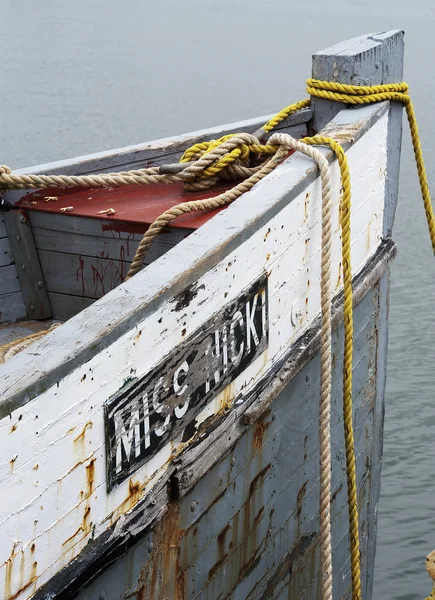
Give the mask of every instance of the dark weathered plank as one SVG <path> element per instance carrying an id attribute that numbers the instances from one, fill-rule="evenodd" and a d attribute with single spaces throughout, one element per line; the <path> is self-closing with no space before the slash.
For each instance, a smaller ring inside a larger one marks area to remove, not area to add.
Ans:
<path id="1" fill-rule="evenodd" d="M 4 217 L 10 243 L 11 249 L 17 269 L 24 301 L 29 318 L 40 319 L 50 318 L 51 314 L 51 309 L 47 294 L 43 275 L 39 261 L 31 228 L 30 223 L 26 217 L 14 211 L 9 211 Z"/>
<path id="2" fill-rule="evenodd" d="M 14 261 L 9 241 L 8 237 L 0 239 L 0 267 L 1 267 L 13 264 Z"/>
<path id="3" fill-rule="evenodd" d="M 82 310 L 83 310 L 92 304 L 95 300 L 90 298 L 86 298 L 53 292 L 48 292 L 48 296 L 52 310 L 53 319 L 62 321 L 66 321 Z"/>
<path id="4" fill-rule="evenodd" d="M 17 321 L 16 320 L 25 318 L 26 314 L 23 298 L 21 291 L 0 295 L 0 323 Z"/>
<path id="5" fill-rule="evenodd" d="M 101 257 L 123 261 L 132 261 L 142 236 L 141 234 L 123 232 L 122 237 L 119 232 L 111 231 L 103 235 L 84 235 L 77 233 L 59 231 L 52 229 L 44 229 L 34 226 L 33 233 L 37 250 L 42 251 L 59 252 L 90 257 Z M 174 246 L 170 243 L 161 241 L 158 237 L 153 243 L 147 255 L 147 263 L 151 262 L 168 251 Z"/>
<path id="6" fill-rule="evenodd" d="M 0 239 L 8 236 L 7 235 L 7 234 L 5 225 L 3 217 L 4 216 L 0 214 Z"/>
<path id="7" fill-rule="evenodd" d="M 38 235 L 44 229 L 61 232 L 100 237 L 107 239 L 116 239 L 127 240 L 133 236 L 140 236 L 145 232 L 147 227 L 143 225 L 113 221 L 109 222 L 98 219 L 94 219 L 79 217 L 69 214 L 62 215 L 51 213 L 45 213 L 37 211 L 30 211 L 29 216 L 32 227 Z M 181 228 L 172 228 L 168 227 L 159 234 L 158 242 L 167 244 L 172 247 L 190 234 L 192 230 Z"/>
<path id="8" fill-rule="evenodd" d="M 119 260 L 103 257 L 91 257 L 43 250 L 39 250 L 39 257 L 44 276 L 47 291 L 96 299 L 100 298 L 119 285 L 124 279 L 128 271 L 131 261 L 125 260 Z"/>
<path id="9" fill-rule="evenodd" d="M 8 265 L 0 268 L 0 292 L 2 295 L 9 294 L 20 291 L 20 281 L 19 283 L 16 267 L 15 265 Z"/>

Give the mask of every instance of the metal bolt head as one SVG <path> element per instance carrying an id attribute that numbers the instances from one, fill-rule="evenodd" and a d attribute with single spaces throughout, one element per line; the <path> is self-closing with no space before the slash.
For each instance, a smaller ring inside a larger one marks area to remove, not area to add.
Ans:
<path id="1" fill-rule="evenodd" d="M 35 311 L 35 307 L 32 303 L 30 306 L 31 311 Z"/>
<path id="2" fill-rule="evenodd" d="M 21 239 L 19 235 L 17 233 L 16 238 L 16 239 L 19 243 Z"/>
<path id="3" fill-rule="evenodd" d="M 150 541 L 148 547 L 148 551 L 149 553 L 153 552 L 154 548 L 154 545 L 152 541 Z"/>
<path id="4" fill-rule="evenodd" d="M 26 269 L 26 265 L 25 264 L 21 264 L 21 267 L 24 272 Z"/>
<path id="5" fill-rule="evenodd" d="M 44 285 L 42 280 L 38 280 L 36 283 L 37 288 L 41 289 L 42 287 L 43 289 L 43 285 Z"/>
<path id="6" fill-rule="evenodd" d="M 27 220 L 26 216 L 22 214 L 19 218 L 19 222 L 23 224 L 27 222 Z"/>

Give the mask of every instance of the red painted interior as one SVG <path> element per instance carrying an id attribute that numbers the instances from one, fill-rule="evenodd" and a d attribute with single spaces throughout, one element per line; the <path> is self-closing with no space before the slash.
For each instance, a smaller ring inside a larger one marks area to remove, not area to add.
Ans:
<path id="1" fill-rule="evenodd" d="M 19 201 L 18 206 L 25 209 L 65 215 L 65 218 L 76 216 L 98 219 L 102 221 L 104 229 L 117 229 L 117 222 L 127 223 L 138 226 L 138 231 L 144 232 L 143 225 L 149 225 L 162 213 L 172 207 L 183 202 L 202 199 L 215 196 L 235 185 L 219 185 L 200 193 L 184 192 L 182 184 L 138 186 L 125 186 L 120 188 L 100 189 L 81 188 L 59 189 L 52 188 L 29 193 Z M 222 209 L 193 213 L 179 217 L 171 223 L 172 227 L 196 229 L 205 223 Z M 116 212 L 112 216 L 97 213 L 112 207 Z M 60 208 L 73 206 L 73 212 L 62 212 Z M 57 197 L 57 201 L 45 201 L 48 196 Z M 123 232 L 126 227 L 122 226 Z"/>
<path id="2" fill-rule="evenodd" d="M 65 219 L 72 216 L 86 217 L 101 220 L 103 230 L 118 230 L 136 232 L 142 232 L 159 216 L 165 211 L 174 206 L 183 202 L 203 199 L 215 196 L 234 186 L 234 182 L 222 184 L 200 193 L 185 192 L 182 184 L 133 186 L 125 186 L 118 188 L 99 189 L 85 188 L 76 188 L 64 189 L 50 188 L 29 193 L 21 199 L 17 205 L 24 209 L 65 215 Z M 186 228 L 192 230 L 197 229 L 224 208 L 214 210 L 187 214 L 182 216 L 171 222 L 171 227 Z M 110 208 L 114 209 L 115 213 L 111 215 L 97 214 Z M 72 212 L 64 212 L 59 209 L 65 207 L 73 207 Z M 46 197 L 57 197 L 57 201 L 46 201 Z"/>

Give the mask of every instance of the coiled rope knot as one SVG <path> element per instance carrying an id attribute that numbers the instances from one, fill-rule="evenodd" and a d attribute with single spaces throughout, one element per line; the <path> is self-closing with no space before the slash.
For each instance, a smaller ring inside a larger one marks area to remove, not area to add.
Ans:
<path id="1" fill-rule="evenodd" d="M 278 147 L 267 144 L 261 144 L 256 136 L 245 133 L 238 133 L 223 136 L 216 140 L 207 141 L 195 144 L 186 150 L 181 158 L 180 163 L 192 163 L 192 167 L 188 166 L 183 172 L 183 178 L 186 182 L 185 187 L 189 190 L 197 190 L 206 189 L 216 184 L 220 179 L 229 180 L 235 180 L 246 179 L 259 170 L 264 163 L 265 157 L 270 156 L 276 153 Z"/>

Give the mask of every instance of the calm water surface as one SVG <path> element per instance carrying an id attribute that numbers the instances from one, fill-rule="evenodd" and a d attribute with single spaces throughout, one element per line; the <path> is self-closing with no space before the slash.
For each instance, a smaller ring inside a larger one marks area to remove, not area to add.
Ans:
<path id="1" fill-rule="evenodd" d="M 419 119 L 429 178 L 435 191 L 435 70 L 434 49 L 435 8 L 432 0 L 365 0 L 314 0 L 296 3 L 285 0 L 123 0 L 19 0 L 1 0 L 0 71 L 0 161 L 14 168 L 135 143 L 272 112 L 304 96 L 304 81 L 310 74 L 311 52 L 362 33 L 398 28 L 406 30 L 405 78 L 410 84 Z M 431 252 L 410 147 L 409 134 L 404 136 L 400 198 L 394 234 L 400 250 L 392 272 L 390 317 L 391 316 L 382 493 L 379 509 L 379 528 L 374 599 L 423 599 L 431 586 L 424 570 L 424 555 L 435 547 L 435 462 L 433 457 L 435 426 L 435 347 L 434 343 L 435 265 Z"/>

